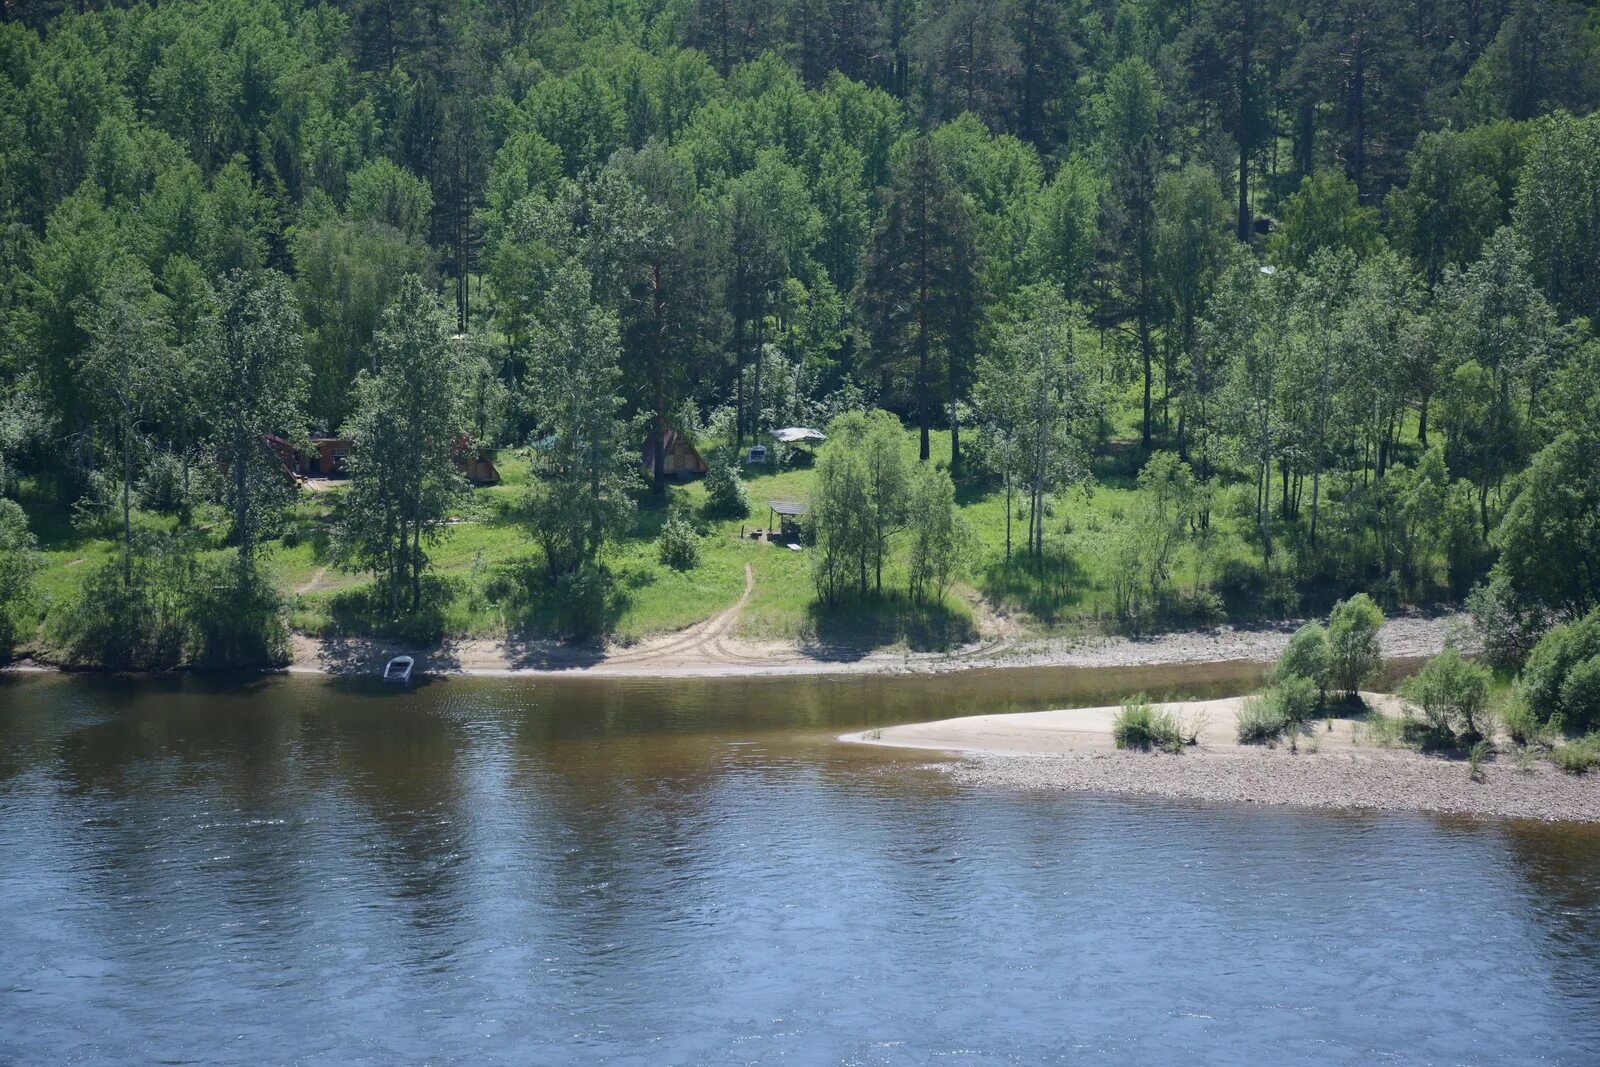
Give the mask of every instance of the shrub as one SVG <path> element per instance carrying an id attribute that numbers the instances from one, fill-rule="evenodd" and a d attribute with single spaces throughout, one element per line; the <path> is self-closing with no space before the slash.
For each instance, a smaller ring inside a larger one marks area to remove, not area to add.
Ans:
<path id="1" fill-rule="evenodd" d="M 188 639 L 188 621 L 185 608 L 194 588 L 195 555 L 188 546 L 172 538 L 147 536 L 140 538 L 128 558 L 120 550 L 86 578 L 78 601 L 58 618 L 58 637 L 66 649 L 70 663 L 116 670 L 163 669 L 183 665 Z"/>
<path id="2" fill-rule="evenodd" d="M 748 490 L 734 459 L 719 455 L 711 460 L 704 482 L 707 495 L 705 509 L 707 516 L 719 518 L 743 518 L 749 515 Z"/>
<path id="3" fill-rule="evenodd" d="M 1366 594 L 1359 594 L 1336 605 L 1331 614 L 1327 633 L 1330 653 L 1329 685 L 1351 695 L 1378 673 L 1382 663 L 1378 637 L 1383 621 L 1383 614 Z"/>
<path id="4" fill-rule="evenodd" d="M 291 658 L 291 642 L 283 620 L 281 599 L 276 589 L 257 571 L 247 585 L 241 584 L 235 560 L 218 560 L 202 565 L 197 572 L 196 591 L 188 609 L 193 646 L 192 661 L 196 666 L 214 669 L 231 669 L 285 666 Z"/>
<path id="5" fill-rule="evenodd" d="M 184 458 L 170 452 L 161 450 L 152 455 L 146 464 L 137 488 L 140 502 L 146 509 L 168 515 L 177 515 L 187 520 L 199 495 L 199 479 L 191 477 Z"/>
<path id="6" fill-rule="evenodd" d="M 1285 724 L 1298 725 L 1318 715 L 1322 704 L 1321 693 L 1314 681 L 1301 677 L 1289 677 L 1269 689 L 1266 694 L 1268 702 L 1274 712 Z"/>
<path id="7" fill-rule="evenodd" d="M 680 514 L 674 514 L 664 523 L 658 538 L 658 551 L 661 563 L 683 572 L 694 568 L 699 564 L 700 536 L 691 523 Z"/>
<path id="8" fill-rule="evenodd" d="M 1568 729 L 1583 732 L 1600 726 L 1600 655 L 1577 664 L 1568 673 L 1561 690 L 1562 710 Z"/>
<path id="9" fill-rule="evenodd" d="M 1508 700 L 1501 712 L 1501 720 L 1508 735 L 1513 742 L 1519 745 L 1526 746 L 1543 743 L 1548 728 L 1533 711 L 1522 693 L 1516 692 Z"/>
<path id="10" fill-rule="evenodd" d="M 1399 689 L 1403 698 L 1418 709 L 1427 725 L 1436 731 L 1473 739 L 1488 736 L 1487 706 L 1492 675 L 1487 668 L 1464 659 L 1456 649 L 1447 647 L 1442 653 L 1430 659 L 1419 673 L 1406 680 Z"/>
<path id="11" fill-rule="evenodd" d="M 1475 634 L 1481 644 L 1483 660 L 1493 667 L 1510 670 L 1520 668 L 1549 626 L 1550 620 L 1546 610 L 1518 595 L 1503 572 L 1498 569 L 1491 573 L 1488 583 L 1475 586 L 1465 601 Z"/>
<path id="12" fill-rule="evenodd" d="M 1159 749 L 1169 752 L 1178 752 L 1184 744 L 1194 742 L 1184 737 L 1182 728 L 1176 717 L 1169 712 L 1156 708 L 1142 694 L 1124 701 L 1113 720 L 1112 730 L 1115 746 L 1119 749 L 1136 749 L 1144 751 Z"/>
<path id="13" fill-rule="evenodd" d="M 1575 739 L 1559 746 L 1552 750 L 1550 758 L 1557 767 L 1569 774 L 1585 774 L 1600 767 L 1600 733 L 1593 732 L 1580 739 Z"/>
<path id="14" fill-rule="evenodd" d="M 1238 716 L 1236 730 L 1236 736 L 1239 743 L 1265 743 L 1274 741 L 1280 737 L 1288 725 L 1266 695 L 1256 695 L 1246 700 Z"/>
<path id="15" fill-rule="evenodd" d="M 13 501 L 0 498 L 0 661 L 6 659 L 24 631 L 32 629 L 33 623 L 29 616 L 33 601 L 33 579 L 40 566 L 40 558 L 36 550 L 36 541 L 29 528 L 26 516 L 20 506 Z"/>
<path id="16" fill-rule="evenodd" d="M 1327 632 L 1319 623 L 1311 622 L 1297 630 L 1280 656 L 1271 673 L 1271 679 L 1274 684 L 1280 684 L 1290 679 L 1303 679 L 1311 681 L 1319 691 L 1325 691 L 1328 684 L 1330 653 Z"/>
<path id="17" fill-rule="evenodd" d="M 1543 721 L 1548 722 L 1558 715 L 1564 718 L 1568 727 L 1580 731 L 1597 723 L 1596 719 L 1587 717 L 1581 722 L 1575 721 L 1566 703 L 1568 676 L 1579 666 L 1600 656 L 1600 612 L 1596 612 L 1579 621 L 1555 627 L 1540 640 L 1529 656 L 1521 674 L 1522 689 L 1534 713 Z M 1572 693 L 1581 701 L 1589 700 L 1590 680 L 1582 677 Z M 1576 709 L 1580 715 L 1592 715 L 1593 704 Z"/>

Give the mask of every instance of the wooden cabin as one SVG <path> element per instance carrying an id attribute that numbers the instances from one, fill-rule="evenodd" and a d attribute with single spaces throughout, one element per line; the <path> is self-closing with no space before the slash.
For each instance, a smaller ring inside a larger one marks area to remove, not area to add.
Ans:
<path id="1" fill-rule="evenodd" d="M 304 473 L 308 476 L 321 478 L 342 477 L 346 475 L 345 462 L 353 450 L 353 443 L 350 439 L 330 437 L 317 437 L 309 439 L 310 450 L 306 460 Z"/>
<path id="2" fill-rule="evenodd" d="M 706 473 L 708 465 L 694 445 L 674 430 L 668 430 L 665 435 L 664 471 L 667 476 L 682 479 Z M 652 433 L 647 436 L 641 455 L 641 465 L 647 474 L 653 474 L 655 467 L 656 434 Z"/>
<path id="3" fill-rule="evenodd" d="M 473 486 L 491 486 L 500 484 L 501 476 L 495 464 L 497 450 L 475 446 L 465 434 L 461 434 L 451 450 L 452 461 Z"/>

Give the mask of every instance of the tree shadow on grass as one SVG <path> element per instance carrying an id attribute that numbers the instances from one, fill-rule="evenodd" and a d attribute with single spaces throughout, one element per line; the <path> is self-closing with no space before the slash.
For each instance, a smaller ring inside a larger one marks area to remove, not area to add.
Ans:
<path id="1" fill-rule="evenodd" d="M 602 639 L 614 631 L 635 600 L 633 590 L 654 582 L 656 576 L 647 572 L 632 572 L 622 581 L 600 568 L 589 568 L 572 575 L 551 576 L 541 562 L 524 562 L 502 568 L 501 604 L 509 633 L 507 647 L 520 649 L 527 662 L 517 665 L 538 666 L 540 659 L 554 657 L 559 645 L 561 658 L 568 658 L 579 650 L 593 646 L 595 659 L 603 654 Z"/>
<path id="2" fill-rule="evenodd" d="M 1043 556 L 1036 558 L 1014 555 L 1010 563 L 1000 560 L 992 562 L 983 569 L 979 582 L 989 602 L 1024 610 L 1040 621 L 1049 624 L 1083 604 L 1092 588 L 1089 576 L 1076 558 L 1048 547 Z"/>
<path id="3" fill-rule="evenodd" d="M 902 644 L 913 651 L 945 651 L 975 639 L 976 632 L 968 615 L 952 608 L 946 603 L 915 605 L 903 594 L 896 592 L 847 601 L 831 609 L 816 601 L 808 609 L 809 630 L 813 636 L 802 644 L 802 649 L 810 658 L 835 662 L 854 662 L 881 648 Z"/>
<path id="4" fill-rule="evenodd" d="M 1091 469 L 1097 484 L 1111 488 L 1130 489 L 1136 487 L 1138 475 L 1151 453 L 1136 441 L 1110 441 L 1091 456 Z"/>

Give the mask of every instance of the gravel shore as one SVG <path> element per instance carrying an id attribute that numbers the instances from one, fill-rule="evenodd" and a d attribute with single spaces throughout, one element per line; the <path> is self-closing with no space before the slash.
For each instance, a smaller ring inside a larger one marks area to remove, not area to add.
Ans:
<path id="1" fill-rule="evenodd" d="M 956 754 L 963 758 L 937 765 L 961 783 L 987 787 L 1124 793 L 1158 797 L 1325 808 L 1401 810 L 1593 823 L 1600 823 L 1600 775 L 1571 776 L 1538 759 L 1521 760 L 1509 752 L 1489 757 L 1475 776 L 1466 760 L 1380 745 L 1362 717 L 1333 718 L 1305 724 L 1288 745 L 1238 744 L 1235 727 L 1246 697 L 1163 704 L 1197 741 L 1177 754 L 1117 750 L 1112 734 L 1118 708 L 1110 706 L 974 716 L 878 728 L 841 737 L 846 742 Z M 1363 701 L 1370 710 L 1390 717 L 1404 713 L 1399 699 L 1390 694 L 1362 693 Z"/>
<path id="2" fill-rule="evenodd" d="M 1524 771 L 1508 758 L 1486 763 L 1480 780 L 1471 779 L 1465 762 L 1406 753 L 1362 755 L 1290 753 L 1282 748 L 1235 755 L 1214 753 L 1171 755 L 1121 752 L 1054 755 L 977 754 L 946 766 L 954 779 L 970 785 L 1037 790 L 1093 791 L 1185 799 L 1326 808 L 1395 810 L 1600 823 L 1600 776 L 1569 776 L 1543 763 Z"/>

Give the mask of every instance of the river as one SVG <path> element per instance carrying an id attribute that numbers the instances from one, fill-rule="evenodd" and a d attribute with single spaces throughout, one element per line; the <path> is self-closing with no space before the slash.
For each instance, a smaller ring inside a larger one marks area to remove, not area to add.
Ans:
<path id="1" fill-rule="evenodd" d="M 390 692 L 373 683 L 301 676 L 247 682 L 0 675 L 0 1063 L 66 1063 L 1056 1063 L 1595 1063 L 1600 1056 L 1600 834 L 1594 827 L 986 791 L 956 785 L 923 755 L 833 741 L 843 731 L 964 713 L 1104 703 L 1141 688 L 1156 696 L 1222 696 L 1250 687 L 1257 667 L 1214 665 L 1135 670 L 1007 670 L 939 676 L 685 680 L 451 679 Z"/>

